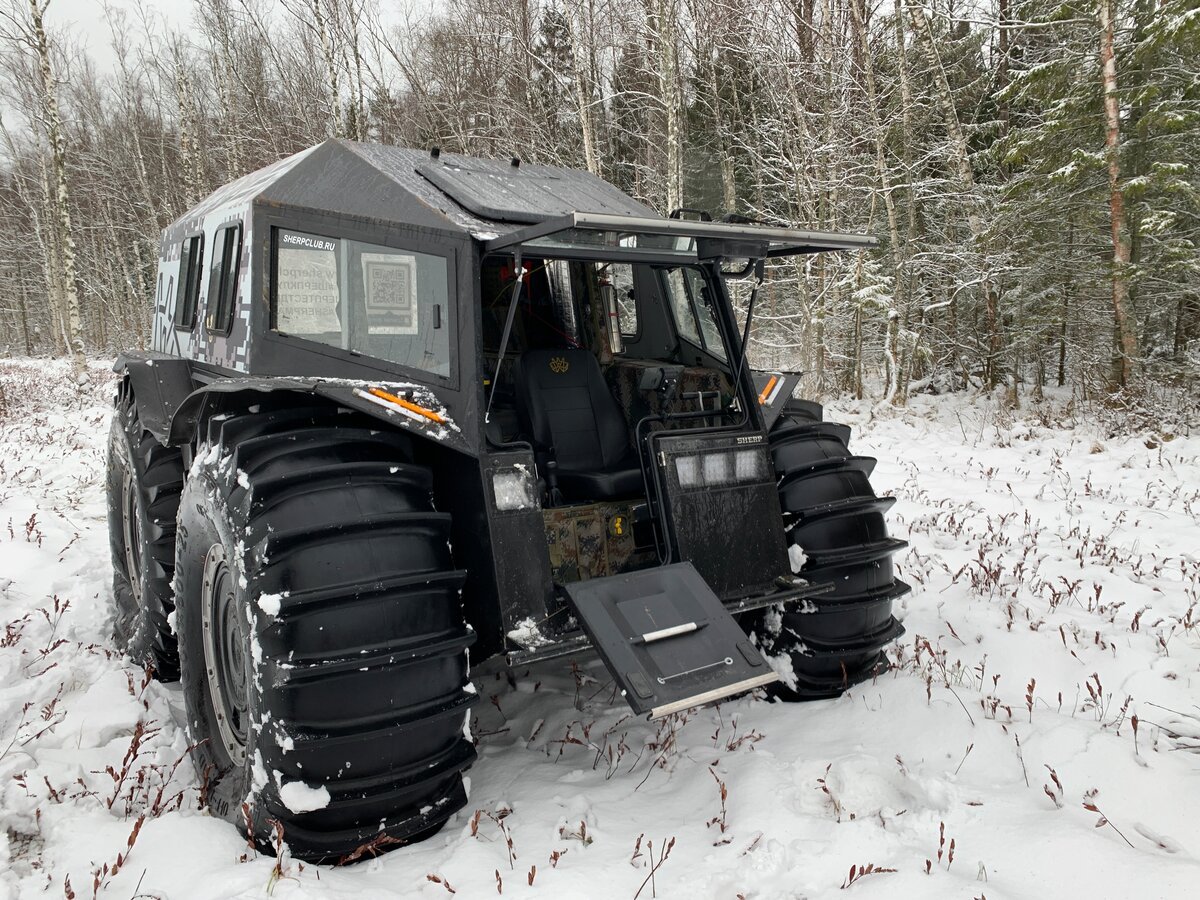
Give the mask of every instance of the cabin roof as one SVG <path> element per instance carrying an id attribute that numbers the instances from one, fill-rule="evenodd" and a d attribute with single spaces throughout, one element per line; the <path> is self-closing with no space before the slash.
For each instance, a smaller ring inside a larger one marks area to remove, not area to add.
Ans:
<path id="1" fill-rule="evenodd" d="M 187 220 L 254 202 L 365 217 L 465 234 L 486 241 L 518 229 L 581 211 L 605 214 L 661 218 L 653 209 L 633 199 L 600 178 L 583 171 L 550 166 L 483 159 L 456 154 L 422 151 L 337 139 L 331 139 L 247 175 L 215 191 L 183 216 Z"/>

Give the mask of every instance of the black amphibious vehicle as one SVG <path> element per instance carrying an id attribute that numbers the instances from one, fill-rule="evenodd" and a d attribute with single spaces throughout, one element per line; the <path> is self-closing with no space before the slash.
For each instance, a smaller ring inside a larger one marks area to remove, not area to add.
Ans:
<path id="1" fill-rule="evenodd" d="M 330 140 L 222 188 L 164 231 L 152 351 L 123 354 L 110 446 L 109 505 L 118 642 L 163 679 L 181 678 L 197 767 L 207 780 L 210 809 L 264 840 L 275 819 L 297 857 L 337 861 L 363 846 L 418 840 L 433 833 L 466 802 L 461 776 L 476 754 L 463 726 L 473 700 L 467 661 L 503 654 L 515 665 L 595 648 L 635 712 L 657 717 L 758 687 L 787 700 L 831 696 L 887 667 L 882 648 L 902 633 L 891 606 L 908 587 L 894 578 L 884 510 L 867 480 L 875 461 L 849 453 L 846 426 L 822 421 L 820 406 L 792 398 L 798 375 L 751 371 L 725 282 L 735 276 L 761 283 L 768 258 L 871 246 L 871 239 L 655 212 L 586 172 Z"/>

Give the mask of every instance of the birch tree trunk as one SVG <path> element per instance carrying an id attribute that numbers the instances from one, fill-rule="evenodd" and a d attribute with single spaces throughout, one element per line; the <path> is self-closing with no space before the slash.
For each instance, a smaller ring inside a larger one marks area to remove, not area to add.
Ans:
<path id="1" fill-rule="evenodd" d="M 200 199 L 200 183 L 201 177 L 199 145 L 197 131 L 198 127 L 193 114 L 194 108 L 191 87 L 191 78 L 186 69 L 184 51 L 181 40 L 177 39 L 173 42 L 172 51 L 174 59 L 175 88 L 179 120 L 179 145 L 184 176 L 184 199 L 186 206 L 190 207 Z"/>
<path id="2" fill-rule="evenodd" d="M 57 225 L 52 215 L 53 201 L 50 176 L 45 153 L 38 147 L 39 184 L 41 191 L 41 212 L 31 204 L 30 208 L 36 231 L 40 233 L 44 267 L 45 283 L 48 295 L 51 331 L 54 336 L 56 354 L 69 350 L 65 329 L 64 299 L 62 288 L 62 273 L 59 235 Z"/>
<path id="3" fill-rule="evenodd" d="M 980 256 L 980 284 L 985 306 L 985 328 L 987 333 L 988 351 L 984 374 L 987 387 L 992 389 L 998 382 L 997 366 L 1002 350 L 1002 341 L 999 329 L 998 302 L 983 253 L 984 224 L 976 189 L 976 184 L 969 157 L 969 147 L 958 116 L 952 92 L 923 7 L 918 3 L 910 3 L 907 8 L 916 26 L 915 30 L 933 74 L 936 89 L 950 139 L 950 149 L 960 187 L 963 193 L 968 224 L 976 251 Z"/>
<path id="4" fill-rule="evenodd" d="M 588 43 L 592 42 L 590 14 L 584 22 L 583 10 L 577 6 L 574 10 L 568 11 L 565 17 L 568 25 L 573 59 L 575 96 L 581 131 L 586 167 L 592 175 L 600 175 L 596 143 L 591 86 L 589 78 L 590 71 L 587 61 L 591 58 L 583 38 L 584 29 L 588 30 Z"/>
<path id="5" fill-rule="evenodd" d="M 353 76 L 351 80 L 352 102 L 355 115 L 354 128 L 350 136 L 353 140 L 366 141 L 368 137 L 369 115 L 363 77 L 363 58 L 360 39 L 364 6 L 351 4 L 349 10 L 348 39 L 353 67 Z"/>
<path id="6" fill-rule="evenodd" d="M 710 91 L 714 122 L 714 133 L 716 138 L 718 161 L 721 173 L 722 201 L 726 212 L 734 214 L 737 210 L 737 186 L 733 155 L 730 149 L 721 95 L 717 77 L 717 67 L 713 62 L 707 66 L 709 79 L 708 86 Z"/>
<path id="7" fill-rule="evenodd" d="M 876 168 L 879 179 L 888 223 L 890 247 L 893 265 L 893 290 L 899 290 L 904 278 L 903 251 L 900 238 L 897 214 L 885 152 L 884 134 L 878 108 L 876 86 L 863 11 L 859 0 L 850 0 L 851 13 L 858 44 L 868 108 L 872 126 Z M 900 384 L 902 359 L 898 351 L 900 318 L 893 299 L 893 308 L 888 311 L 889 384 L 886 397 L 887 401 L 903 405 L 903 399 L 898 396 Z M 855 327 L 856 335 L 861 341 L 860 312 L 856 316 Z M 857 388 L 861 397 L 861 360 L 858 365 Z"/>
<path id="8" fill-rule="evenodd" d="M 1110 387 L 1114 389 L 1125 386 L 1131 377 L 1133 364 L 1138 355 L 1137 335 L 1129 315 L 1130 291 L 1128 272 L 1131 251 L 1127 216 L 1120 180 L 1120 110 L 1117 92 L 1117 78 L 1114 45 L 1114 29 L 1110 0 L 1099 0 L 1098 13 L 1101 36 L 1100 57 L 1104 98 L 1105 140 L 1109 187 L 1112 252 L 1111 292 L 1118 352 L 1110 378 Z"/>
<path id="9" fill-rule="evenodd" d="M 659 83 L 660 99 L 665 113 L 666 129 L 666 206 L 669 211 L 683 206 L 683 103 L 680 76 L 676 27 L 677 8 L 674 0 L 649 0 L 647 18 L 657 54 L 656 74 Z"/>
<path id="10" fill-rule="evenodd" d="M 50 48 L 43 21 L 43 15 L 48 0 L 39 5 L 39 0 L 29 0 L 30 22 L 35 50 L 37 54 L 45 126 L 51 151 L 53 187 L 51 196 L 52 210 L 57 221 L 60 247 L 58 276 L 62 286 L 62 307 L 64 336 L 75 374 L 82 374 L 85 364 L 82 321 L 76 283 L 76 249 L 71 218 L 69 193 L 66 172 L 66 152 L 62 122 L 58 106 L 55 80 L 50 55 Z"/>
<path id="11" fill-rule="evenodd" d="M 345 137 L 345 130 L 340 108 L 340 91 L 337 61 L 335 57 L 330 28 L 330 24 L 322 10 L 322 0 L 312 0 L 313 25 L 318 37 L 323 58 L 326 67 L 327 83 L 330 93 L 330 104 L 328 132 L 332 137 L 339 138 Z"/>

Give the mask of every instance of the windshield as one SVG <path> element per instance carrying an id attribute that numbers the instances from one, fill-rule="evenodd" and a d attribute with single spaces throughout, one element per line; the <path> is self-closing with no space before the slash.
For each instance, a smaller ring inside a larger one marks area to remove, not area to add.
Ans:
<path id="1" fill-rule="evenodd" d="M 725 364 L 730 357 L 718 322 L 719 287 L 704 267 L 592 259 L 586 260 L 526 256 L 523 261 L 524 279 L 509 346 L 518 353 L 528 349 L 555 347 L 605 347 L 602 352 L 630 358 L 662 359 L 697 366 Z M 484 353 L 494 353 L 499 349 L 516 279 L 512 257 L 494 257 L 481 268 Z"/>

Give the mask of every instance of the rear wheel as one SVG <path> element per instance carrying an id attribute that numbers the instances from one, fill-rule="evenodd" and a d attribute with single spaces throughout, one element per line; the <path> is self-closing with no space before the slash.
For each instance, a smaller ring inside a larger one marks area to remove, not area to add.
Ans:
<path id="1" fill-rule="evenodd" d="M 762 649 L 770 655 L 783 658 L 784 684 L 777 692 L 785 699 L 795 700 L 837 696 L 850 686 L 886 671 L 888 664 L 883 649 L 905 631 L 892 614 L 893 601 L 910 591 L 909 586 L 894 577 L 892 555 L 907 544 L 888 535 L 884 514 L 895 499 L 877 497 L 868 480 L 877 460 L 851 454 L 847 446 L 851 430 L 845 425 L 823 421 L 820 405 L 805 401 L 792 401 L 769 435 L 790 555 L 800 566 L 798 574 L 815 583 L 832 583 L 832 592 L 759 615 L 752 627 Z"/>
<path id="2" fill-rule="evenodd" d="M 468 705 L 466 649 L 471 642 L 458 595 L 466 574 L 453 568 L 448 545 L 450 517 L 432 510 L 430 472 L 412 462 L 407 440 L 332 411 L 286 409 L 227 418 L 210 425 L 210 445 L 202 446 L 182 495 L 178 544 L 179 636 L 183 687 L 197 768 L 205 775 L 210 808 L 267 846 L 275 820 L 295 857 L 334 862 L 362 848 L 381 849 L 429 836 L 466 802 L 461 773 L 476 756 L 463 728 Z"/>
<path id="3" fill-rule="evenodd" d="M 176 517 L 183 480 L 180 450 L 163 446 L 141 424 L 131 396 L 124 389 L 116 402 L 110 432 L 107 469 L 107 500 L 114 597 L 114 639 L 118 647 L 138 663 L 152 669 L 160 680 L 171 681 L 178 677 L 178 656 L 176 641 L 167 619 L 174 610 L 172 585 L 176 534 Z"/>

